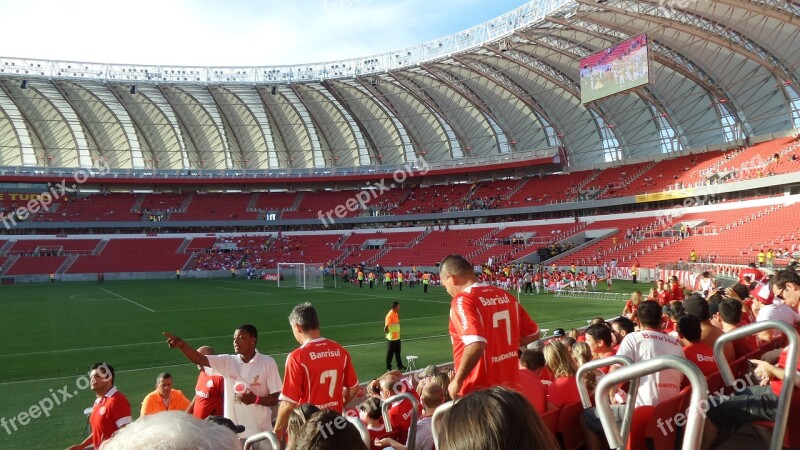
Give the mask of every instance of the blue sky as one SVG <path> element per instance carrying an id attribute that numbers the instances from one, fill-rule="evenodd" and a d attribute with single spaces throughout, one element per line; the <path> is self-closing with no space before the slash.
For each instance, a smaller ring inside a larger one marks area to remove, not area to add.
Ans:
<path id="1" fill-rule="evenodd" d="M 116 63 L 182 65 L 271 65 L 329 61 L 376 54 L 408 47 L 475 26 L 523 5 L 525 0 L 176 0 L 138 0 L 132 3 L 109 0 L 27 0 L 23 1 L 3 1 L 0 9 L 3 25 L 0 29 L 0 39 L 4 44 L 1 56 Z"/>

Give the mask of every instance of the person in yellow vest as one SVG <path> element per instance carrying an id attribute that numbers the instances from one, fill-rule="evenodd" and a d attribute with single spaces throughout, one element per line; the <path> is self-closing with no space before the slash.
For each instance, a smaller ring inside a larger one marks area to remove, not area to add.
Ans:
<path id="1" fill-rule="evenodd" d="M 399 302 L 394 301 L 392 304 L 391 310 L 386 314 L 384 331 L 386 334 L 387 344 L 386 365 L 387 371 L 393 370 L 392 369 L 391 363 L 393 356 L 396 361 L 398 370 L 405 370 L 405 368 L 402 364 L 401 357 L 400 323 L 399 314 Z"/>
<path id="2" fill-rule="evenodd" d="M 398 270 L 397 275 L 397 281 L 399 288 L 400 291 L 402 291 L 403 283 L 404 279 L 404 275 L 402 271 L 400 270 Z"/>
<path id="3" fill-rule="evenodd" d="M 392 290 L 392 275 L 391 271 L 386 271 L 384 275 L 384 282 L 387 290 Z"/>
<path id="4" fill-rule="evenodd" d="M 357 280 L 360 288 L 363 288 L 364 278 L 364 274 L 362 270 L 359 270 L 357 273 Z"/>
<path id="5" fill-rule="evenodd" d="M 774 253 L 772 249 L 769 249 L 766 254 L 766 262 L 768 267 L 773 267 L 774 265 Z"/>
<path id="6" fill-rule="evenodd" d="M 690 262 L 695 263 L 697 262 L 698 256 L 695 250 L 692 250 L 690 254 Z"/>
<path id="7" fill-rule="evenodd" d="M 632 283 L 636 284 L 639 271 L 638 265 L 634 264 L 631 268 L 630 271 L 632 278 Z"/>
<path id="8" fill-rule="evenodd" d="M 426 293 L 428 292 L 428 288 L 430 281 L 430 274 L 426 271 L 422 276 L 423 292 Z"/>
<path id="9" fill-rule="evenodd" d="M 368 275 L 369 287 L 371 289 L 373 288 L 375 279 L 375 275 L 374 272 L 370 272 Z"/>
<path id="10" fill-rule="evenodd" d="M 765 253 L 762 248 L 762 250 L 760 250 L 757 256 L 757 259 L 760 267 L 764 267 L 766 258 L 766 254 Z"/>

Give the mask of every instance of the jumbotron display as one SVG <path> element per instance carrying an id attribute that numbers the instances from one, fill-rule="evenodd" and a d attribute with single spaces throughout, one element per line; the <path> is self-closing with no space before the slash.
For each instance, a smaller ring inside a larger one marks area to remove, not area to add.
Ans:
<path id="1" fill-rule="evenodd" d="M 588 103 L 609 96 L 649 83 L 649 63 L 647 34 L 642 34 L 580 60 L 581 102 Z"/>

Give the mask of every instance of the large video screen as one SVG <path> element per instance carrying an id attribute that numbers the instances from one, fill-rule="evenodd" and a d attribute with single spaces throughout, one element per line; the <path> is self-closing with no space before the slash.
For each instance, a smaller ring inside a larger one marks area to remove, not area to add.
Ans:
<path id="1" fill-rule="evenodd" d="M 580 66 L 581 102 L 587 103 L 649 83 L 649 60 L 647 35 L 643 34 L 621 42 L 602 51 L 581 59 Z"/>

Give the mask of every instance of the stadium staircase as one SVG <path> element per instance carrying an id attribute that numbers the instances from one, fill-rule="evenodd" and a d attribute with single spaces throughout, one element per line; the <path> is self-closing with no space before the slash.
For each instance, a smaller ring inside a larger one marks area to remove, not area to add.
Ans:
<path id="1" fill-rule="evenodd" d="M 188 210 L 194 197 L 194 194 L 188 194 L 181 204 L 180 209 L 176 212 L 186 213 Z"/>
<path id="2" fill-rule="evenodd" d="M 111 239 L 105 238 L 107 239 L 102 239 L 93 250 L 91 254 L 93 255 L 97 255 L 101 254 L 101 253 L 110 240 Z"/>
<path id="3" fill-rule="evenodd" d="M 186 252 L 186 248 L 188 247 L 192 240 L 192 238 L 185 238 L 183 242 L 181 244 L 176 251 L 176 253 L 180 254 L 184 254 Z"/>
<path id="4" fill-rule="evenodd" d="M 2 265 L 0 265 L 0 275 L 5 274 L 17 261 L 20 257 L 19 255 L 13 255 L 9 257 L 8 257 Z"/>
<path id="5" fill-rule="evenodd" d="M 246 208 L 247 213 L 248 212 L 258 212 L 260 211 L 256 209 L 256 206 L 260 197 L 260 193 L 256 192 L 251 195 L 251 198 Z"/>
<path id="6" fill-rule="evenodd" d="M 141 210 L 143 204 L 146 196 L 146 194 L 139 194 L 131 208 L 131 213 L 135 213 L 140 210 Z"/>
<path id="7" fill-rule="evenodd" d="M 6 256 L 7 252 L 11 249 L 16 241 L 14 240 L 8 240 L 10 241 L 5 241 L 1 247 L 0 245 L 0 256 Z"/>
<path id="8" fill-rule="evenodd" d="M 66 272 L 79 257 L 79 254 L 69 254 L 67 258 L 61 265 L 54 273 L 58 275 L 66 273 Z"/>

